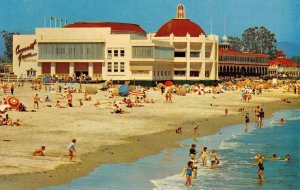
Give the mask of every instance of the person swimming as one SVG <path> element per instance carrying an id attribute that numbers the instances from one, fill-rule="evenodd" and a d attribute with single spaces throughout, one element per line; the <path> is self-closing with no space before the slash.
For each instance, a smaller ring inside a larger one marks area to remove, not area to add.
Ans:
<path id="1" fill-rule="evenodd" d="M 279 123 L 281 124 L 285 124 L 285 122 L 284 118 L 281 118 Z"/>
<path id="2" fill-rule="evenodd" d="M 290 161 L 291 160 L 291 156 L 288 154 L 287 154 L 284 160 L 285 161 Z"/>

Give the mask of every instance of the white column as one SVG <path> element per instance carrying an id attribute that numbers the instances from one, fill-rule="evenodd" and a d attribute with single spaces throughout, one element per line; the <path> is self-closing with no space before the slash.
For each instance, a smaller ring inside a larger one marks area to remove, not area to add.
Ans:
<path id="1" fill-rule="evenodd" d="M 88 75 L 93 78 L 93 64 L 91 61 L 88 66 Z"/>
<path id="2" fill-rule="evenodd" d="M 55 75 L 56 73 L 56 63 L 52 62 L 51 65 L 51 75 Z"/>
<path id="3" fill-rule="evenodd" d="M 186 79 L 189 80 L 190 80 L 190 36 L 188 33 L 186 37 L 187 38 L 187 42 L 186 47 L 187 45 L 186 54 Z"/>
<path id="4" fill-rule="evenodd" d="M 201 46 L 201 54 L 200 56 L 202 60 L 200 75 L 200 79 L 204 80 L 205 78 L 205 61 L 206 63 L 205 58 L 205 50 L 206 52 L 205 43 L 205 38 L 204 41 Z"/>
<path id="5" fill-rule="evenodd" d="M 70 76 L 75 74 L 75 63 L 71 62 L 70 64 L 69 62 L 69 74 Z"/>

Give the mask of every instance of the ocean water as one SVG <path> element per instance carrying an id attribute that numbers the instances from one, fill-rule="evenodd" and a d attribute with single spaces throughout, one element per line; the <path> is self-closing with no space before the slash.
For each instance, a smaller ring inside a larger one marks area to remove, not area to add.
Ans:
<path id="1" fill-rule="evenodd" d="M 153 189 L 157 190 L 204 189 L 263 189 L 296 190 L 300 189 L 300 110 L 294 110 L 290 111 L 284 111 L 275 113 L 273 117 L 265 121 L 262 128 L 254 128 L 255 123 L 251 123 L 246 133 L 243 125 L 234 125 L 220 130 L 217 134 L 195 139 L 189 139 L 179 142 L 181 148 L 172 148 L 163 150 L 159 154 L 146 157 L 132 163 L 108 164 L 99 166 L 87 176 L 81 177 L 61 186 L 45 188 L 47 190 L 63 190 L 67 189 L 78 190 L 86 190 L 103 189 L 119 190 L 123 189 L 134 190 Z M 189 160 L 188 156 L 189 146 L 193 143 L 197 144 L 198 151 L 204 146 L 208 147 L 208 151 L 215 149 L 221 161 L 216 170 L 212 170 L 207 167 L 199 166 L 197 179 L 193 180 L 193 186 L 187 188 L 184 184 L 185 180 L 181 173 L 186 164 Z M 258 152 L 265 157 L 270 157 L 275 153 L 283 160 L 285 155 L 290 154 L 292 158 L 289 162 L 280 160 L 276 161 L 264 160 L 264 183 L 258 184 L 257 174 L 258 168 L 250 165 L 256 162 L 255 156 Z M 278 122 L 280 118 L 285 118 L 286 122 L 283 126 Z"/>

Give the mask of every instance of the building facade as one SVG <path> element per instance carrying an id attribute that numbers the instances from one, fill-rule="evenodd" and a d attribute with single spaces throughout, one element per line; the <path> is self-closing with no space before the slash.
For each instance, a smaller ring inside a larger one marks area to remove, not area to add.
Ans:
<path id="1" fill-rule="evenodd" d="M 299 64 L 298 64 L 287 58 L 287 57 L 283 51 L 278 51 L 277 54 L 276 58 L 270 61 L 269 62 L 269 73 L 271 76 L 278 77 L 284 77 L 295 78 L 299 78 L 300 76 L 300 68 Z"/>
<path id="2" fill-rule="evenodd" d="M 231 49 L 231 44 L 229 44 L 228 36 L 224 35 L 221 40 L 222 41 L 219 46 L 219 76 L 223 77 L 230 76 L 236 77 L 245 76 L 259 76 L 268 74 L 268 70 L 269 66 L 268 63 L 269 59 L 269 55 L 265 54 L 260 54 L 248 52 L 241 52 Z"/>
<path id="3" fill-rule="evenodd" d="M 139 25 L 126 23 L 98 22 L 79 22 L 68 25 L 62 28 L 36 28 L 34 35 L 15 35 L 13 38 L 13 71 L 19 77 L 34 77 L 51 76 L 55 75 L 59 77 L 78 76 L 83 74 L 88 75 L 95 80 L 114 80 L 123 81 L 127 80 L 136 81 L 149 81 L 147 82 L 172 80 L 184 83 L 191 81 L 202 81 L 206 80 L 213 81 L 218 79 L 218 36 L 214 35 L 206 35 L 202 28 L 185 17 L 184 6 L 178 4 L 176 17 L 165 24 L 155 33 L 146 33 Z"/>

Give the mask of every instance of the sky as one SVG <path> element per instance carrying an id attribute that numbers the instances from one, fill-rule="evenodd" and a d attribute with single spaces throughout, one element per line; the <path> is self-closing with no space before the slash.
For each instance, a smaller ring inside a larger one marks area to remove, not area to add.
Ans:
<path id="1" fill-rule="evenodd" d="M 0 0 L 0 31 L 5 30 L 11 32 L 19 32 L 25 34 L 33 34 L 36 27 L 44 27 L 44 18 L 46 17 L 46 24 L 49 28 L 49 16 L 67 18 L 68 23 L 80 21 L 105 21 L 134 23 L 138 24 L 148 32 L 154 32 L 158 30 L 160 26 L 176 16 L 176 5 L 182 2 L 185 6 L 186 17 L 190 19 L 202 27 L 207 34 L 213 33 L 221 36 L 225 33 L 230 36 L 240 36 L 246 28 L 257 26 L 264 26 L 275 34 L 278 42 L 287 42 L 300 43 L 300 0 Z M 3 39 L 0 39 L 0 49 L 3 49 Z"/>

